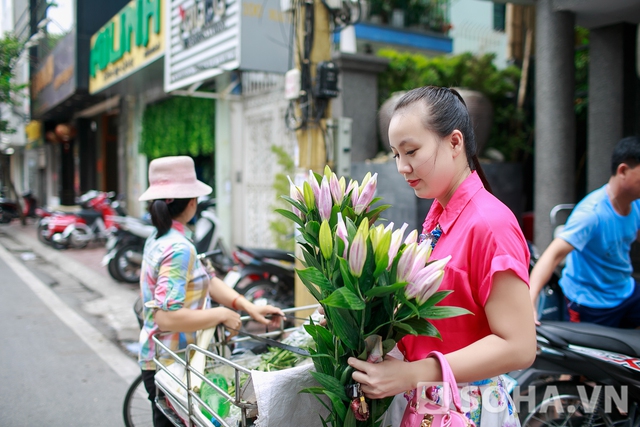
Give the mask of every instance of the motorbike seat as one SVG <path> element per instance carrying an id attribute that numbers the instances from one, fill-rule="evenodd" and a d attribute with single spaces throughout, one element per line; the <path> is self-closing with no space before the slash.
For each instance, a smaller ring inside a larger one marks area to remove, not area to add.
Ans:
<path id="1" fill-rule="evenodd" d="M 92 225 L 96 220 L 96 219 L 101 217 L 102 215 L 101 213 L 96 211 L 87 209 L 84 209 L 77 212 L 77 215 L 84 219 L 87 224 L 88 225 Z"/>
<path id="2" fill-rule="evenodd" d="M 249 248 L 237 246 L 241 249 L 251 254 L 255 257 L 260 259 L 267 258 L 293 262 L 294 258 L 292 253 L 284 250 L 274 249 L 263 249 Z"/>
<path id="3" fill-rule="evenodd" d="M 624 354 L 630 356 L 640 357 L 640 329 L 627 329 L 615 328 L 589 323 L 580 323 L 556 321 L 544 321 L 538 328 L 539 332 L 544 336 L 545 332 L 561 338 L 570 344 Z"/>

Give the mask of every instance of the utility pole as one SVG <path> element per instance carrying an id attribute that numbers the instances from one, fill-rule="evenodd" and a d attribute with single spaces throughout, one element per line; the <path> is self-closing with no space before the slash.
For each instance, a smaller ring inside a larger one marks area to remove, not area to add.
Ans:
<path id="1" fill-rule="evenodd" d="M 322 99 L 322 111 L 318 111 L 319 105 L 314 93 L 314 86 L 318 64 L 331 59 L 331 44 L 330 17 L 326 5 L 320 0 L 300 0 L 299 7 L 294 6 L 295 31 L 294 38 L 294 55 L 296 68 L 300 71 L 300 78 L 301 95 L 298 99 L 295 106 L 296 116 L 304 118 L 300 128 L 295 131 L 298 143 L 300 168 L 305 171 L 311 170 L 321 173 L 327 161 L 327 154 L 325 140 L 326 119 L 330 116 L 330 99 Z M 317 303 L 297 276 L 295 282 L 295 306 L 301 306 Z M 296 268 L 302 268 L 301 262 L 296 260 Z M 297 316 L 305 317 L 301 313 Z"/>
<path id="2" fill-rule="evenodd" d="M 313 88 L 313 82 L 315 81 L 318 63 L 331 60 L 330 43 L 329 12 L 321 0 L 311 0 L 302 2 L 301 13 L 297 14 L 296 39 L 294 50 L 294 55 L 296 63 L 296 68 L 302 70 L 302 90 L 306 92 L 305 85 L 309 88 Z M 300 167 L 304 170 L 322 171 L 326 163 L 326 151 L 323 130 L 323 126 L 326 130 L 326 118 L 330 117 L 330 109 L 328 105 L 318 123 L 309 122 L 296 132 L 299 147 Z M 304 58 L 305 40 L 311 36 L 311 50 L 308 58 Z M 303 98 L 296 109 L 300 110 L 300 103 L 313 99 L 313 93 L 308 93 Z M 310 82 L 305 82 L 305 67 L 309 67 Z M 308 18 L 310 14 L 313 18 L 313 27 L 309 28 Z M 308 9 L 313 8 L 312 14 Z M 327 104 L 330 105 L 330 101 L 326 100 Z"/>
<path id="3" fill-rule="evenodd" d="M 288 4 L 293 13 L 295 68 L 287 73 L 285 85 L 285 96 L 290 102 L 285 119 L 288 129 L 296 131 L 299 151 L 300 170 L 321 173 L 327 164 L 333 167 L 332 161 L 333 155 L 332 131 L 327 127 L 327 121 L 331 116 L 331 100 L 338 95 L 338 67 L 331 59 L 331 37 L 333 32 L 354 24 L 359 20 L 361 11 L 360 0 L 281 0 L 283 4 Z M 317 303 L 301 281 L 296 276 L 295 287 L 295 306 L 301 306 Z M 296 260 L 298 269 L 303 266 Z M 303 255 L 297 252 L 297 260 Z"/>

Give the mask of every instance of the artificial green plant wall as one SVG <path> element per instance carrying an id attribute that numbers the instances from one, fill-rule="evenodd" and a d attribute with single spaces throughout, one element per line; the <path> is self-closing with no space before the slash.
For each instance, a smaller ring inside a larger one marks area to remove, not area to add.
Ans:
<path id="1" fill-rule="evenodd" d="M 195 156 L 212 154 L 214 150 L 214 136 L 215 100 L 185 97 L 175 97 L 147 106 L 143 115 L 140 151 L 150 159 L 173 155 L 186 155 Z"/>

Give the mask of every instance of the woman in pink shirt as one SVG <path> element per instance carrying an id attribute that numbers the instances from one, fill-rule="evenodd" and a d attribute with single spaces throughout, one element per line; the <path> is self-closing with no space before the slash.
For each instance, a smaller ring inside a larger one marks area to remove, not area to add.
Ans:
<path id="1" fill-rule="evenodd" d="M 472 124 L 465 104 L 458 92 L 452 89 L 428 86 L 412 90 L 399 100 L 389 126 L 390 143 L 399 171 L 420 198 L 435 199 L 423 225 L 423 234 L 432 233 L 436 238 L 432 258 L 439 259 L 451 255 L 440 290 L 454 290 L 441 304 L 466 308 L 471 314 L 432 322 L 440 331 L 442 339 L 423 336 L 407 336 L 397 345 L 406 360 L 390 358 L 379 364 L 372 364 L 352 358 L 348 362 L 357 370 L 353 375 L 367 397 L 376 398 L 397 395 L 416 388 L 418 382 L 442 381 L 439 361 L 425 356 L 431 351 L 437 350 L 445 354 L 459 385 L 466 386 L 467 417 L 478 426 L 495 427 L 520 425 L 500 374 L 528 367 L 535 359 L 536 339 L 528 288 L 528 269 L 529 255 L 525 239 L 512 212 L 486 189 L 488 185 L 478 162 Z"/>

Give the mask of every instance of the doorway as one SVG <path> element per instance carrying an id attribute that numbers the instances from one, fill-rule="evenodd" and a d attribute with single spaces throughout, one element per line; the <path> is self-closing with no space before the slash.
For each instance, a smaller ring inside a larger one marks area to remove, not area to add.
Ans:
<path id="1" fill-rule="evenodd" d="M 118 192 L 118 175 L 119 171 L 118 158 L 118 114 L 104 114 L 102 117 L 103 144 L 102 157 L 104 160 L 104 166 L 101 187 L 107 192 L 111 191 Z"/>

